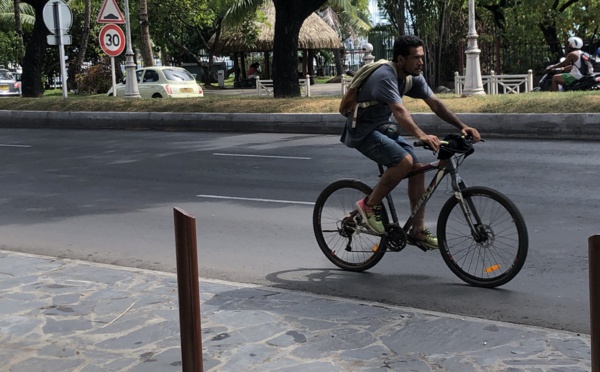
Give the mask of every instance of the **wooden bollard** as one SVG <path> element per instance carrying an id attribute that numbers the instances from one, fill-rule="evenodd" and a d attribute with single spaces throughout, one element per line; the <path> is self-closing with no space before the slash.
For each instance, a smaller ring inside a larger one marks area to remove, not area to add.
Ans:
<path id="1" fill-rule="evenodd" d="M 177 277 L 179 301 L 180 331 L 181 336 L 182 372 L 203 372 L 203 361 L 200 308 L 198 266 L 196 233 L 195 218 L 182 210 L 174 207 L 177 271 Z"/>

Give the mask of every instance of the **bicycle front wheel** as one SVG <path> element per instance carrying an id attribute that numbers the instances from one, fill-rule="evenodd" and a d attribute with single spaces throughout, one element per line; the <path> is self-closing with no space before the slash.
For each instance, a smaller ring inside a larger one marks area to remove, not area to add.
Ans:
<path id="1" fill-rule="evenodd" d="M 327 186 L 320 194 L 315 204 L 313 215 L 313 226 L 316 239 L 321 250 L 332 263 L 344 270 L 360 272 L 369 269 L 379 262 L 385 253 L 382 237 L 372 233 L 366 228 L 356 209 L 355 203 L 371 193 L 372 189 L 367 185 L 357 180 L 338 180 Z M 382 221 L 386 226 L 388 221 L 386 211 L 382 210 Z"/>
<path id="2" fill-rule="evenodd" d="M 503 285 L 511 280 L 519 273 L 525 262 L 528 250 L 528 235 L 525 221 L 516 207 L 506 196 L 495 190 L 483 187 L 473 187 L 462 190 L 464 204 L 468 217 L 466 216 L 455 197 L 450 198 L 442 208 L 438 221 L 437 229 L 440 251 L 445 262 L 455 275 L 464 281 L 475 286 L 491 288 Z M 475 231 L 471 230 L 467 218 L 472 221 Z"/>

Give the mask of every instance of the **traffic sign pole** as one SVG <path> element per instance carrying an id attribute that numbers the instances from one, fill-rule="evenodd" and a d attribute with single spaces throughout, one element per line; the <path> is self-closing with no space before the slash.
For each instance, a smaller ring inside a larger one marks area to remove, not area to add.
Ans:
<path id="1" fill-rule="evenodd" d="M 114 57 L 111 56 L 111 62 L 112 78 L 113 96 L 113 97 L 117 97 L 116 81 L 115 62 Z"/>
<path id="2" fill-rule="evenodd" d="M 115 67 L 114 58 L 122 53 L 124 49 L 125 37 L 120 27 L 114 24 L 106 24 L 100 32 L 99 37 L 100 44 L 104 52 L 111 57 L 112 84 L 113 88 L 113 96 L 117 97 L 116 84 Z"/>
<path id="3" fill-rule="evenodd" d="M 44 22 L 46 26 L 52 34 L 47 37 L 48 44 L 53 45 L 57 45 L 59 49 L 63 97 L 67 99 L 67 84 L 68 76 L 66 71 L 64 45 L 68 45 L 71 43 L 71 39 L 70 35 L 66 34 L 72 25 L 72 14 L 70 8 L 61 0 L 51 0 L 46 3 L 42 13 Z"/>
<path id="4" fill-rule="evenodd" d="M 58 41 L 61 71 L 61 81 L 63 98 L 67 98 L 67 82 L 68 76 L 66 71 L 65 58 L 64 46 L 63 41 L 63 32 L 61 19 L 60 4 L 59 2 L 54 2 L 53 5 L 54 16 L 57 21 L 56 33 Z"/>

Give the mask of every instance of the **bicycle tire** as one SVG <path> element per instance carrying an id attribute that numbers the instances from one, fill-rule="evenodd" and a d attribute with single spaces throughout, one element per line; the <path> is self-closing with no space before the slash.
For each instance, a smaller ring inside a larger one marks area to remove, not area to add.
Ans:
<path id="1" fill-rule="evenodd" d="M 526 224 L 521 214 L 515 205 L 503 194 L 495 190 L 484 187 L 470 187 L 462 190 L 463 198 L 474 223 L 473 213 L 479 214 L 482 224 L 476 227 L 485 235 L 478 242 L 473 235 L 465 217 L 455 197 L 450 198 L 443 206 L 439 215 L 437 229 L 440 251 L 443 259 L 452 272 L 465 282 L 477 287 L 494 288 L 505 284 L 512 280 L 521 270 L 525 262 L 528 251 L 528 234 Z M 470 210 L 473 205 L 476 211 Z"/>
<path id="2" fill-rule="evenodd" d="M 316 239 L 320 248 L 326 257 L 335 265 L 344 270 L 358 272 L 370 269 L 380 261 L 385 253 L 385 244 L 382 236 L 371 234 L 364 227 L 358 226 L 345 230 L 343 220 L 356 210 L 355 203 L 372 192 L 372 188 L 358 180 L 344 179 L 336 181 L 329 185 L 321 192 L 316 201 L 313 213 L 313 227 Z M 385 208 L 382 212 L 382 222 L 387 226 L 388 220 Z"/>

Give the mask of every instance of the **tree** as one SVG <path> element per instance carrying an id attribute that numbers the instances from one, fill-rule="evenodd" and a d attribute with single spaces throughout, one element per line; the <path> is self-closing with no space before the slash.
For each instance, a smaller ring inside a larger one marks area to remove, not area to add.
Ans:
<path id="1" fill-rule="evenodd" d="M 300 97 L 300 89 L 297 72 L 297 63 L 298 59 L 297 49 L 300 29 L 305 19 L 311 14 L 324 4 L 326 0 L 274 0 L 276 17 L 274 37 L 273 58 L 273 78 L 274 98 Z"/>
<path id="2" fill-rule="evenodd" d="M 82 65 L 86 55 L 89 40 L 91 19 L 91 0 L 83 0 L 84 2 L 83 26 L 79 46 L 74 60 L 69 63 L 67 84 L 69 89 L 76 90 L 77 86 L 77 75 L 82 72 Z"/>
<path id="3" fill-rule="evenodd" d="M 42 68 L 44 60 L 44 53 L 46 45 L 46 35 L 48 35 L 48 30 L 43 20 L 43 9 L 48 0 L 26 0 L 26 2 L 33 7 L 35 16 L 35 21 L 32 33 L 27 45 L 25 55 L 23 59 L 22 94 L 25 97 L 39 97 L 43 95 L 42 76 Z"/>
<path id="4" fill-rule="evenodd" d="M 154 53 L 153 53 L 151 40 L 148 13 L 148 5 L 147 0 L 139 0 L 139 19 L 140 23 L 141 43 L 141 52 L 143 61 L 145 66 L 154 66 Z"/>
<path id="5" fill-rule="evenodd" d="M 149 15 L 153 27 L 154 35 L 153 40 L 161 52 L 163 59 L 172 60 L 177 63 L 183 61 L 196 63 L 203 71 L 201 81 L 210 82 L 210 77 L 208 73 L 212 64 L 212 50 L 216 45 L 209 45 L 208 40 L 212 34 L 219 35 L 223 18 L 234 0 L 150 0 L 149 7 L 153 10 Z M 207 51 L 209 56 L 208 64 L 200 54 L 201 49 Z"/>
<path id="6" fill-rule="evenodd" d="M 308 16 L 323 6 L 328 0 L 273 0 L 275 7 L 275 25 L 273 55 L 273 85 L 275 98 L 300 97 L 300 89 L 297 74 L 297 63 L 298 43 L 300 28 Z M 224 21 L 229 24 L 239 22 L 252 13 L 266 0 L 237 0 L 228 12 Z M 352 11 L 352 6 L 350 0 L 329 0 L 329 4 L 335 5 L 346 11 Z"/>
<path id="7" fill-rule="evenodd" d="M 339 4 L 332 4 L 326 3 L 319 11 L 322 19 L 337 31 L 343 41 L 353 37 L 366 36 L 372 27 L 371 22 L 368 16 L 368 2 L 365 0 L 350 0 L 350 6 L 347 10 Z M 338 50 L 334 55 L 334 60 L 336 67 L 336 74 L 339 76 L 344 73 L 342 62 L 343 50 Z M 349 6 L 345 2 L 344 6 Z"/>

